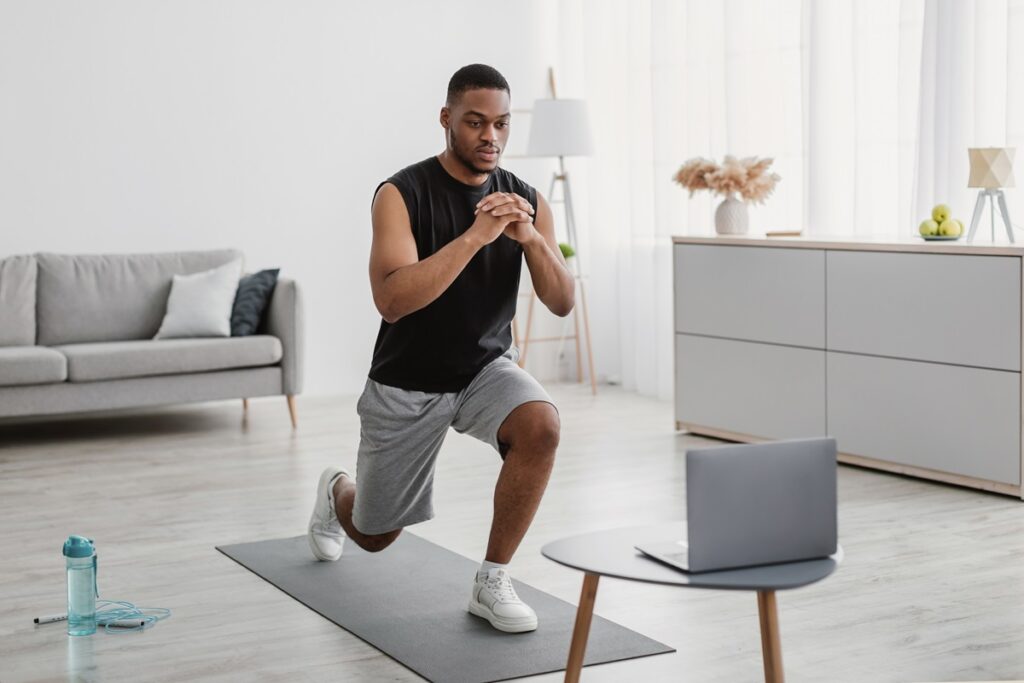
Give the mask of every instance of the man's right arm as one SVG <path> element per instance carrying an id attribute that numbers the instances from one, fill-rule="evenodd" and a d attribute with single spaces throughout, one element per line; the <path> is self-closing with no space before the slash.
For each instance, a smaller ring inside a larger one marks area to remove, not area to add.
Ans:
<path id="1" fill-rule="evenodd" d="M 452 284 L 479 249 L 500 236 L 508 223 L 530 219 L 523 212 L 514 210 L 498 215 L 491 213 L 479 215 L 471 228 L 428 258 L 419 260 L 408 211 L 398 188 L 386 182 L 377 193 L 372 206 L 373 235 L 369 271 L 371 287 L 375 305 L 385 321 L 391 323 L 432 303 Z"/>

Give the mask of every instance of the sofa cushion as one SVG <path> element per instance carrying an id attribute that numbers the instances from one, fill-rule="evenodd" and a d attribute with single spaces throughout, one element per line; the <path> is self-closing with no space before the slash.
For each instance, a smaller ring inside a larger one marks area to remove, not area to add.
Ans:
<path id="1" fill-rule="evenodd" d="M 81 382 L 147 376 L 202 372 L 235 368 L 264 366 L 278 363 L 282 357 L 282 346 L 276 337 L 263 335 L 240 338 L 167 339 L 155 340 L 141 340 L 65 345 L 53 347 L 67 357 L 68 379 L 73 382 Z"/>
<path id="2" fill-rule="evenodd" d="M 140 339 L 151 339 L 157 331 L 164 316 L 173 275 L 202 272 L 242 257 L 238 250 L 128 255 L 83 255 L 37 254 L 38 268 L 36 322 L 38 344 L 48 346 L 63 344 Z"/>
<path id="3" fill-rule="evenodd" d="M 239 259 L 210 270 L 188 275 L 174 275 L 163 321 L 155 336 L 156 339 L 207 337 L 229 337 L 231 332 L 230 321 L 232 305 L 239 285 L 242 261 Z"/>
<path id="4" fill-rule="evenodd" d="M 35 258 L 30 255 L 13 256 L 0 260 L 0 347 L 15 346 L 30 346 L 36 343 L 36 295 L 37 263 Z"/>
<path id="5" fill-rule="evenodd" d="M 67 363 L 65 357 L 60 353 L 51 349 L 37 346 L 0 347 L 0 386 L 28 385 L 58 383 L 67 380 Z"/>
<path id="6" fill-rule="evenodd" d="M 276 284 L 280 269 L 267 269 L 241 277 L 233 305 L 231 317 L 231 336 L 246 336 L 254 334 L 259 328 Z"/>

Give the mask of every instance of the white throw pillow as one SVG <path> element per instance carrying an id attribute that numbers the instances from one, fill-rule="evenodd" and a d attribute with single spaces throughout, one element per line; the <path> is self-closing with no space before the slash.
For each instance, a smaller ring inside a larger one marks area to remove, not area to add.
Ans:
<path id="1" fill-rule="evenodd" d="M 188 275 L 174 275 L 165 315 L 161 325 L 154 338 L 211 337 L 230 337 L 230 320 L 234 299 L 242 270 L 242 260 L 239 259 L 207 271 Z"/>

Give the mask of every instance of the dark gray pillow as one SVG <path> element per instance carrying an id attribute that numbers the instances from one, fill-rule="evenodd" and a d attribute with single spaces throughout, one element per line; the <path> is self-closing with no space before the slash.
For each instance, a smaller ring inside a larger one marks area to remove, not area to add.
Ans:
<path id="1" fill-rule="evenodd" d="M 245 276 L 240 280 L 233 306 L 231 317 L 231 336 L 246 336 L 254 334 L 259 327 L 261 320 L 277 281 L 279 269 L 267 269 Z"/>

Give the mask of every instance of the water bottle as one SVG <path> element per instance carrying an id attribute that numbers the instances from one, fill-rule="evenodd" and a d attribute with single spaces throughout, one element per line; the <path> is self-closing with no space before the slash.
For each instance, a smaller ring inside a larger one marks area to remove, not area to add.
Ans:
<path id="1" fill-rule="evenodd" d="M 67 608 L 68 618 L 67 634 L 74 636 L 90 635 L 96 632 L 96 599 L 98 595 L 97 582 L 97 557 L 93 540 L 72 534 L 63 545 L 63 554 L 66 558 L 68 603 Z"/>

